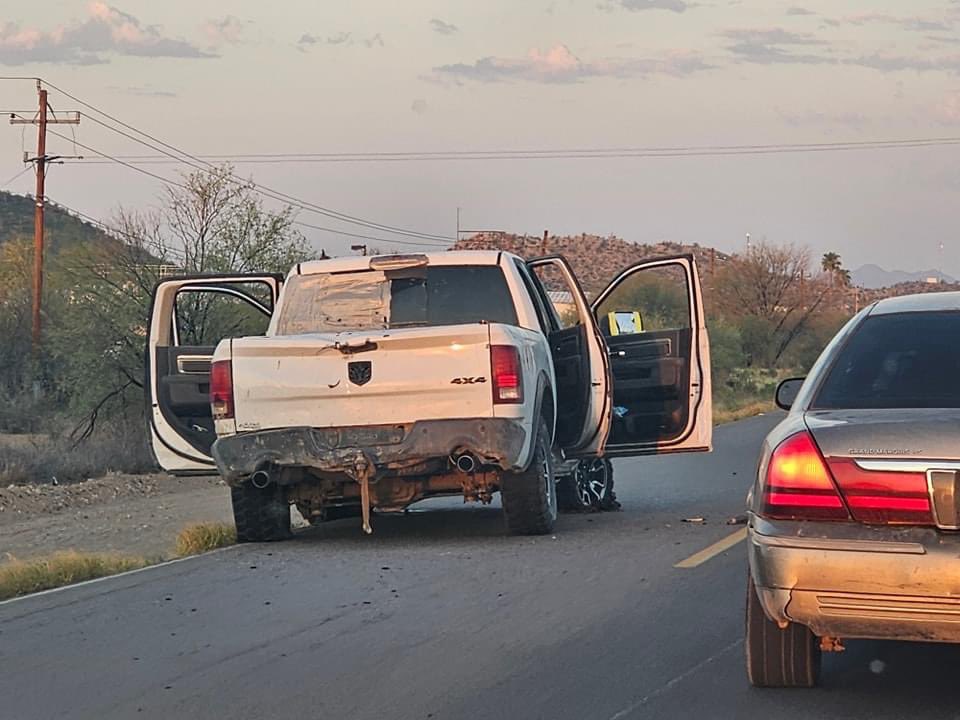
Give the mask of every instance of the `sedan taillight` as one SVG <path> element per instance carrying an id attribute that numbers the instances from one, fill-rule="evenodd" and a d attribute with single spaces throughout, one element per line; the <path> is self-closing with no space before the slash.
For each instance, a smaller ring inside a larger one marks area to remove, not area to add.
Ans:
<path id="1" fill-rule="evenodd" d="M 828 464 L 855 520 L 871 524 L 896 524 L 929 525 L 935 524 L 932 512 L 926 474 L 922 472 L 895 472 L 863 470 L 855 461 L 848 459 L 831 459 Z"/>
<path id="2" fill-rule="evenodd" d="M 210 376 L 210 398 L 212 415 L 215 420 L 234 419 L 234 398 L 232 380 L 232 364 L 230 360 L 220 360 L 212 362 Z"/>
<path id="3" fill-rule="evenodd" d="M 763 495 L 761 516 L 776 519 L 807 520 L 850 520 L 849 514 L 824 460 L 811 435 L 807 432 L 801 432 L 786 439 L 774 450 L 768 465 Z"/>
<path id="4" fill-rule="evenodd" d="M 761 515 L 774 519 L 811 520 L 853 520 L 869 524 L 891 524 L 934 525 L 934 521 L 925 474 L 866 470 L 849 458 L 824 458 L 810 433 L 802 432 L 788 438 L 775 449 L 768 466 Z"/>

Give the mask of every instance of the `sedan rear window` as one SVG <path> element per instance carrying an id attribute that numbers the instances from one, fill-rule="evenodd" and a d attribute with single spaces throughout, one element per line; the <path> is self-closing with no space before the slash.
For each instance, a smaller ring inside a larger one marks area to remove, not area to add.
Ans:
<path id="1" fill-rule="evenodd" d="M 960 408 L 960 312 L 926 312 L 869 316 L 854 332 L 840 351 L 817 395 L 812 407 L 818 409 L 871 409 Z"/>
<path id="2" fill-rule="evenodd" d="M 371 270 L 354 272 L 301 275 L 290 278 L 285 288 L 276 334 L 282 335 L 423 326 L 436 326 L 487 322 L 517 325 L 517 317 L 512 298 L 500 266 L 439 266 L 433 267 L 381 271 Z"/>

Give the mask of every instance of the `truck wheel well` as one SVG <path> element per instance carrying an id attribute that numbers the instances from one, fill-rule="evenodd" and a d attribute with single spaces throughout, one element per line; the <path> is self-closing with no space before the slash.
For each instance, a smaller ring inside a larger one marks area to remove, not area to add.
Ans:
<path id="1" fill-rule="evenodd" d="M 549 385 L 545 384 L 542 387 L 542 396 L 540 408 L 540 415 L 547 423 L 552 435 L 555 433 L 555 411 L 554 406 L 553 393 Z"/>

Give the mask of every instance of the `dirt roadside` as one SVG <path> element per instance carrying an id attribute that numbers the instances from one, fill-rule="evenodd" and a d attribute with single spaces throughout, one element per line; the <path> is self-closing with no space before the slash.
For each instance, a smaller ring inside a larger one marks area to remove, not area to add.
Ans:
<path id="1" fill-rule="evenodd" d="M 69 485 L 19 485 L 0 488 L 0 565 L 11 558 L 28 559 L 61 550 L 128 553 L 151 558 L 171 556 L 176 535 L 186 525 L 203 522 L 232 522 L 229 489 L 217 478 L 175 478 L 162 474 L 140 476 L 114 475 Z"/>

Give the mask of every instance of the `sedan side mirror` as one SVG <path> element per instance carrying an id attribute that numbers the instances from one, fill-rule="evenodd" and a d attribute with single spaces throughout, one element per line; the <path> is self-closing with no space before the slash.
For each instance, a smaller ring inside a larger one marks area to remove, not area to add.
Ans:
<path id="1" fill-rule="evenodd" d="M 775 403 L 781 409 L 789 411 L 794 403 L 806 378 L 791 378 L 783 381 L 777 386 L 775 397 Z"/>

